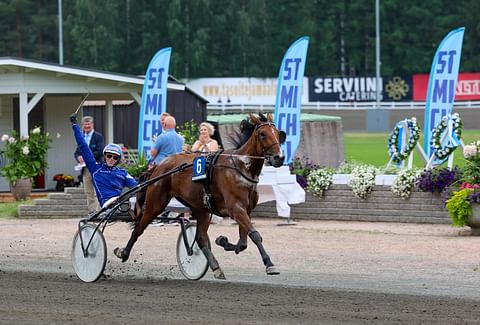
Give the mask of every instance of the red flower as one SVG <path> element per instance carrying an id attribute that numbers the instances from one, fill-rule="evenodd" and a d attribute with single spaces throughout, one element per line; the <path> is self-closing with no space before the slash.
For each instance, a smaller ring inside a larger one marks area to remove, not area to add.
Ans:
<path id="1" fill-rule="evenodd" d="M 56 174 L 53 178 L 54 181 L 59 181 L 63 179 L 63 174 Z"/>

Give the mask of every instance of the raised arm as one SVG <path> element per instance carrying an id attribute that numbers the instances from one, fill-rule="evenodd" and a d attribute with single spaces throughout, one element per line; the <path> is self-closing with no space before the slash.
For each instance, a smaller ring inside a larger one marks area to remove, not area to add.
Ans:
<path id="1" fill-rule="evenodd" d="M 80 128 L 76 123 L 76 119 L 71 116 L 70 119 L 71 122 L 74 135 L 76 141 L 80 151 L 80 153 L 83 158 L 87 168 L 92 174 L 95 170 L 96 162 L 92 152 L 91 151 L 88 145 L 85 141 L 82 135 Z"/>

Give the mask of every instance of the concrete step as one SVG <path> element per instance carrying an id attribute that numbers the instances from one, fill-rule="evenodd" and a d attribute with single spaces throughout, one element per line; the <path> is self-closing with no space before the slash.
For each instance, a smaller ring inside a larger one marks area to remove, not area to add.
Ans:
<path id="1" fill-rule="evenodd" d="M 86 195 L 83 188 L 65 188 L 63 192 L 56 192 L 48 193 L 47 197 L 37 199 L 33 200 L 33 204 L 27 205 L 19 205 L 18 212 L 19 218 L 84 218 L 88 215 Z"/>

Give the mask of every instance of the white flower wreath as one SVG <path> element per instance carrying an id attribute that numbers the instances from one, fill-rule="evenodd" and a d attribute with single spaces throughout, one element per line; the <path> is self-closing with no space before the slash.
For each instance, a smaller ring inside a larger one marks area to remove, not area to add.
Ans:
<path id="1" fill-rule="evenodd" d="M 388 147 L 388 151 L 391 158 L 394 162 L 400 162 L 406 159 L 414 149 L 420 137 L 419 128 L 415 116 L 410 119 L 406 119 L 398 123 L 393 130 L 389 138 Z M 408 128 L 409 132 L 409 138 L 404 148 L 398 149 L 398 145 L 400 130 L 401 125 L 405 123 Z"/>
<path id="2" fill-rule="evenodd" d="M 449 122 L 450 118 L 452 122 L 452 131 L 459 140 L 461 137 L 463 127 L 463 123 L 458 113 L 456 113 L 450 116 L 444 116 L 439 124 L 432 131 L 432 137 L 431 144 L 435 151 L 434 153 L 437 159 L 442 160 L 449 156 L 459 145 L 452 144 L 450 140 L 445 146 L 442 145 L 441 140 L 442 133 L 447 129 Z"/>

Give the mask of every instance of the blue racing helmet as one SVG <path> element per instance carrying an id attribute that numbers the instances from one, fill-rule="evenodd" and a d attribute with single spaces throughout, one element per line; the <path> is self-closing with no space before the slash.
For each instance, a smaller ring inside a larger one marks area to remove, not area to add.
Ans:
<path id="1" fill-rule="evenodd" d="M 119 145 L 112 143 L 106 145 L 103 151 L 103 155 L 105 155 L 107 153 L 111 153 L 119 156 L 120 157 L 124 156 L 121 148 Z"/>

